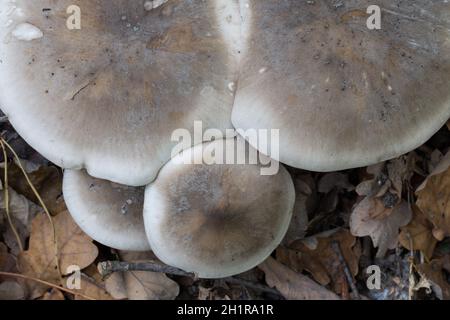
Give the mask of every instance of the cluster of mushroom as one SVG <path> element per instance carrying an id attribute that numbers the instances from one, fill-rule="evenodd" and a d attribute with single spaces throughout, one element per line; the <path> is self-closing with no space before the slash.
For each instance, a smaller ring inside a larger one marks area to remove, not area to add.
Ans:
<path id="1" fill-rule="evenodd" d="M 336 5 L 328 1 L 265 0 L 211 0 L 207 1 L 79 0 L 81 30 L 66 28 L 67 10 L 72 0 L 4 0 L 0 5 L 0 106 L 21 136 L 40 153 L 64 169 L 64 195 L 70 212 L 83 230 L 100 243 L 122 250 L 152 250 L 163 262 L 207 278 L 225 277 L 249 270 L 266 259 L 281 241 L 288 228 L 295 200 L 294 186 L 287 170 L 283 166 L 275 176 L 260 175 L 262 164 L 230 165 L 182 164 L 179 158 L 196 156 L 204 145 L 193 145 L 172 158 L 172 133 L 181 127 L 193 133 L 194 121 L 201 121 L 205 129 L 280 129 L 279 156 L 275 160 L 297 168 L 319 171 L 331 171 L 369 165 L 401 155 L 422 144 L 450 118 L 450 2 L 379 0 L 384 13 L 382 30 L 367 30 L 365 11 L 371 1 L 347 1 Z M 239 137 L 227 137 L 242 145 L 264 152 L 258 145 Z M 220 142 L 203 141 L 206 145 Z"/>

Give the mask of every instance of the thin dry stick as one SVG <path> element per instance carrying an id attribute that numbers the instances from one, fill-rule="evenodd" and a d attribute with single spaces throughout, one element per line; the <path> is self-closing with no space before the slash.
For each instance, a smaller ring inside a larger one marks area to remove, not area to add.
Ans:
<path id="1" fill-rule="evenodd" d="M 11 218 L 9 207 L 9 191 L 8 170 L 8 162 L 6 149 L 4 144 L 2 140 L 0 140 L 0 144 L 3 152 L 4 162 L 4 200 L 5 210 L 8 222 L 13 233 L 16 238 L 17 243 L 21 252 L 24 250 L 22 242 L 20 237 L 15 227 Z"/>
<path id="2" fill-rule="evenodd" d="M 98 264 L 98 269 L 101 275 L 105 277 L 115 272 L 140 271 L 144 271 L 160 273 L 165 273 L 178 276 L 183 276 L 195 278 L 197 276 L 193 273 L 189 273 L 177 268 L 165 265 L 162 265 L 152 261 L 131 263 L 119 261 L 106 261 Z"/>
<path id="3" fill-rule="evenodd" d="M 95 300 L 97 299 L 88 296 L 81 293 L 76 292 L 46 281 L 20 274 L 4 272 L 0 272 L 0 276 L 9 277 L 19 278 L 32 281 L 55 288 L 70 294 L 82 297 L 83 298 L 89 300 Z"/>
<path id="4" fill-rule="evenodd" d="M 410 252 L 409 263 L 410 263 L 409 270 L 409 275 L 408 280 L 409 284 L 408 293 L 408 299 L 410 300 L 414 300 L 414 289 L 416 285 L 415 283 L 414 270 L 414 259 L 413 242 L 412 238 L 409 232 L 406 232 L 406 235 L 409 241 L 410 247 L 411 248 Z"/>
<path id="5" fill-rule="evenodd" d="M 161 264 L 153 261 L 132 263 L 119 261 L 106 261 L 98 264 L 98 269 L 101 275 L 105 277 L 115 272 L 123 272 L 136 271 L 153 272 L 164 273 L 172 275 L 189 277 L 197 279 L 196 274 L 187 272 L 177 268 Z M 259 291 L 274 294 L 272 295 L 283 296 L 278 291 L 267 286 L 242 279 L 233 277 L 230 277 L 223 279 L 227 283 L 240 285 L 254 289 Z"/>
<path id="6" fill-rule="evenodd" d="M 416 285 L 415 286 L 414 267 L 414 245 L 413 240 L 410 233 L 406 232 L 407 237 L 409 241 L 410 247 L 410 251 L 409 264 L 410 262 L 409 271 L 409 276 L 408 280 L 409 284 L 408 293 L 408 299 L 410 300 L 414 300 L 414 289 Z M 411 191 L 410 186 L 411 185 L 407 184 L 407 198 L 408 204 L 412 212 L 411 195 Z"/>
<path id="7" fill-rule="evenodd" d="M 38 199 L 39 203 L 43 209 L 49 220 L 52 228 L 55 248 L 55 261 L 58 273 L 61 279 L 62 275 L 60 268 L 58 257 L 58 244 L 55 226 L 54 225 L 53 219 L 49 211 L 41 197 L 39 193 L 34 186 L 29 177 L 26 171 L 23 166 L 19 157 L 15 151 L 2 137 L 0 140 L 2 145 L 6 146 L 13 155 L 18 165 L 28 184 L 32 190 L 37 199 Z"/>
<path id="8" fill-rule="evenodd" d="M 346 276 L 347 281 L 351 288 L 353 294 L 356 299 L 360 300 L 361 298 L 358 290 L 355 283 L 352 275 L 346 262 L 339 244 L 339 242 L 335 241 L 333 241 L 331 245 L 334 252 L 335 252 L 339 259 L 340 264 L 343 266 L 345 276 Z"/>

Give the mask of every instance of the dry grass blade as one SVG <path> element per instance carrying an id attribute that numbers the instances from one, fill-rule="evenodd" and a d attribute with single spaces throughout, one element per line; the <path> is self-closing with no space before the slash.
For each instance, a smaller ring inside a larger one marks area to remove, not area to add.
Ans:
<path id="1" fill-rule="evenodd" d="M 3 138 L 2 140 L 1 138 L 0 143 L 2 149 L 4 160 L 4 192 L 5 210 L 8 222 L 9 225 L 13 233 L 16 238 L 17 243 L 21 252 L 24 250 L 22 242 L 16 228 L 15 227 L 11 218 L 9 207 L 9 192 L 8 171 L 8 165 L 7 154 L 6 150 L 5 145 L 3 142 Z"/>
<path id="2" fill-rule="evenodd" d="M 49 282 L 32 277 L 27 276 L 20 274 L 4 272 L 0 272 L 0 276 L 9 277 L 19 278 L 33 281 L 46 285 L 50 287 L 55 288 L 70 294 L 81 297 L 88 300 L 97 300 L 93 298 L 88 296 L 71 290 L 54 284 Z"/>
<path id="3" fill-rule="evenodd" d="M 0 140 L 2 147 L 4 150 L 4 154 L 6 154 L 5 146 L 11 152 L 15 159 L 20 169 L 26 180 L 39 202 L 45 213 L 50 221 L 52 228 L 53 232 L 53 236 L 55 244 L 55 261 L 58 272 L 62 279 L 62 276 L 59 264 L 58 257 L 58 246 L 56 234 L 56 228 L 55 230 L 53 219 L 48 209 L 39 193 L 34 186 L 29 177 L 26 171 L 23 166 L 19 157 L 15 151 L 2 137 Z"/>

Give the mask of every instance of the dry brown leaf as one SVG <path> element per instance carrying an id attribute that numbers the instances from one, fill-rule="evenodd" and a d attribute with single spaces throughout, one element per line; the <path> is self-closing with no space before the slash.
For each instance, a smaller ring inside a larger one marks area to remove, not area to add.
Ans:
<path id="1" fill-rule="evenodd" d="M 168 300 L 175 299 L 179 294 L 179 287 L 177 283 L 170 279 L 164 273 L 142 272 L 132 272 L 120 273 L 118 272 L 113 274 L 105 281 L 107 290 L 115 299 L 120 300 L 126 299 L 133 300 Z M 131 262 L 152 261 L 157 260 L 156 256 L 151 252 L 142 252 L 120 251 L 119 255 L 122 261 Z"/>
<path id="2" fill-rule="evenodd" d="M 60 277 L 56 268 L 55 257 L 56 250 L 53 235 L 53 231 L 48 217 L 43 214 L 39 214 L 33 221 L 29 249 L 18 256 L 18 262 L 19 268 L 22 274 L 30 276 L 56 284 L 60 284 Z M 82 269 L 93 263 L 98 254 L 98 248 L 92 243 L 92 239 L 85 235 L 82 231 L 75 223 L 68 212 L 64 211 L 53 218 L 54 223 L 57 236 L 58 248 L 58 256 L 62 274 L 65 274 L 68 267 L 72 265 L 78 266 Z M 46 291 L 47 287 L 37 283 L 27 282 L 32 299 L 39 297 Z"/>
<path id="3" fill-rule="evenodd" d="M 429 156 L 428 162 L 427 160 L 424 165 L 428 170 L 430 173 L 434 172 L 440 163 L 442 163 L 442 158 L 443 160 L 444 156 L 440 150 L 438 149 L 433 150 Z"/>
<path id="4" fill-rule="evenodd" d="M 58 301 L 65 300 L 65 298 L 63 294 L 60 290 L 53 288 L 52 289 L 44 294 L 40 300 L 49 300 Z"/>
<path id="5" fill-rule="evenodd" d="M 22 164 L 25 168 L 30 179 L 36 189 L 39 190 L 39 193 L 44 202 L 53 215 L 66 210 L 65 204 L 61 196 L 62 192 L 62 175 L 61 170 L 53 166 L 33 165 L 26 161 L 22 160 Z M 10 178 L 10 184 L 16 191 L 37 204 L 38 200 L 35 196 L 28 184 L 20 169 L 17 165 L 14 164 L 9 167 L 8 171 Z"/>
<path id="6" fill-rule="evenodd" d="M 339 298 L 336 294 L 321 286 L 306 276 L 299 274 L 272 258 L 270 258 L 258 267 L 265 273 L 267 283 L 270 287 L 275 288 L 288 300 L 338 300 Z"/>
<path id="7" fill-rule="evenodd" d="M 378 218 L 373 218 L 375 209 L 377 211 L 376 198 L 365 197 L 354 209 L 350 218 L 350 224 L 351 232 L 354 236 L 361 237 L 370 236 L 375 247 L 378 247 L 377 257 L 383 257 L 388 249 L 393 249 L 397 247 L 398 241 L 399 229 L 409 223 L 412 218 L 412 213 L 409 206 L 405 201 L 396 206 L 389 215 L 374 215 Z"/>
<path id="8" fill-rule="evenodd" d="M 200 285 L 199 286 L 198 288 L 199 292 L 197 299 L 201 301 L 214 300 L 214 296 L 213 289 L 215 288 L 206 288 Z"/>
<path id="9" fill-rule="evenodd" d="M 329 173 L 324 175 L 320 180 L 318 184 L 318 191 L 321 193 L 328 193 L 332 191 L 334 188 L 348 191 L 352 191 L 356 188 L 349 182 L 348 175 L 342 173 L 336 172 L 334 173 Z"/>
<path id="10" fill-rule="evenodd" d="M 16 279 L 14 280 L 9 277 L 4 277 L 0 276 L 0 300 L 15 300 L 24 299 L 26 296 L 26 291 L 23 285 L 23 281 L 18 280 Z M 16 265 L 16 261 L 15 257 L 8 252 L 7 246 L 0 242 L 0 271 L 4 272 L 17 273 Z"/>
<path id="11" fill-rule="evenodd" d="M 327 285 L 331 283 L 335 292 L 342 292 L 342 288 L 346 283 L 342 265 L 336 252 L 332 247 L 333 242 L 337 242 L 341 250 L 343 256 L 353 276 L 358 273 L 358 265 L 361 252 L 359 244 L 354 236 L 352 236 L 348 230 L 341 229 L 337 229 L 298 241 L 294 242 L 287 248 L 279 248 L 277 251 L 277 260 L 297 272 L 308 271 L 314 278 L 318 282 L 322 285 Z"/>
<path id="12" fill-rule="evenodd" d="M 25 290 L 21 284 L 17 282 L 13 281 L 7 281 L 0 283 L 0 300 L 24 300 L 26 296 L 25 294 Z"/>
<path id="13" fill-rule="evenodd" d="M 165 274 L 159 273 L 135 271 L 129 272 L 117 272 L 111 275 L 106 281 L 106 290 L 116 299 L 121 300 L 125 299 L 134 300 L 173 300 L 179 295 L 179 287 L 177 283 L 170 279 Z"/>
<path id="14" fill-rule="evenodd" d="M 418 207 L 413 206 L 413 219 L 407 226 L 403 227 L 401 232 L 399 236 L 399 241 L 402 246 L 409 250 L 418 250 L 422 252 L 427 259 L 431 259 L 432 256 L 437 243 L 436 239 L 433 235 L 433 226 L 431 222 L 425 217 Z"/>
<path id="15" fill-rule="evenodd" d="M 42 212 L 42 208 L 41 208 L 30 201 L 25 197 L 19 194 L 13 189 L 9 187 L 9 209 L 11 218 L 15 228 L 17 231 L 23 245 L 28 237 L 31 229 L 31 222 L 36 215 L 40 212 Z M 6 243 L 13 253 L 17 255 L 20 251 L 20 248 L 17 242 L 17 239 L 5 219 L 3 222 L 5 230 L 3 237 Z M 0 193 L 0 216 L 6 216 L 5 208 L 4 193 L 2 190 Z"/>
<path id="16" fill-rule="evenodd" d="M 416 193 L 418 198 L 416 204 L 433 224 L 435 228 L 435 234 L 441 234 L 441 237 L 450 236 L 450 152 L 449 152 L 422 185 L 418 189 Z"/>
<path id="17" fill-rule="evenodd" d="M 107 292 L 105 287 L 105 283 L 103 282 L 96 281 L 86 276 L 87 275 L 81 274 L 81 283 L 80 289 L 74 291 L 95 300 L 113 300 L 112 296 Z M 87 300 L 83 297 L 76 294 L 75 299 L 78 300 Z"/>
<path id="18" fill-rule="evenodd" d="M 13 255 L 9 254 L 8 250 L 6 245 L 0 242 L 0 271 L 7 272 L 15 272 L 16 268 L 16 261 Z M 2 277 L 0 277 L 0 282 L 2 279 Z"/>
<path id="19" fill-rule="evenodd" d="M 415 165 L 415 155 L 413 152 L 406 155 L 393 160 L 389 161 L 386 166 L 388 174 L 389 179 L 392 184 L 393 191 L 400 199 L 403 192 L 403 184 L 405 181 L 409 181 L 413 174 L 413 169 Z"/>
<path id="20" fill-rule="evenodd" d="M 372 238 L 374 246 L 378 248 L 377 258 L 383 257 L 388 249 L 392 249 L 396 247 L 398 243 L 399 228 L 404 226 L 410 222 L 412 215 L 410 208 L 406 203 L 402 202 L 403 184 L 411 178 L 413 171 L 415 160 L 415 156 L 412 152 L 411 154 L 374 166 L 368 168 L 367 172 L 373 176 L 372 180 L 367 180 L 360 183 L 356 188 L 357 193 L 364 197 L 354 208 L 351 214 L 349 222 L 352 234 L 359 237 L 369 236 Z"/>
<path id="21" fill-rule="evenodd" d="M 305 175 L 294 179 L 295 190 L 296 192 L 296 198 L 293 212 L 293 216 L 286 235 L 283 241 L 285 244 L 289 244 L 291 242 L 295 240 L 304 238 L 307 230 L 308 224 L 308 214 L 312 212 L 316 196 L 315 185 L 314 179 L 309 175 Z"/>
<path id="22" fill-rule="evenodd" d="M 442 300 L 450 300 L 450 283 L 447 281 L 445 273 L 444 274 L 445 265 L 448 261 L 448 257 L 443 258 L 434 260 L 429 263 L 417 266 L 417 270 L 421 276 L 431 283 L 433 290 L 438 298 Z"/>
<path id="23" fill-rule="evenodd" d="M 29 201 L 25 196 L 21 195 L 11 188 L 9 188 L 9 209 L 11 217 L 12 217 L 21 222 L 24 226 L 30 226 L 31 222 L 38 212 L 42 212 L 42 208 Z M 0 194 L 0 208 L 3 212 L 5 209 L 4 193 L 3 190 Z"/>

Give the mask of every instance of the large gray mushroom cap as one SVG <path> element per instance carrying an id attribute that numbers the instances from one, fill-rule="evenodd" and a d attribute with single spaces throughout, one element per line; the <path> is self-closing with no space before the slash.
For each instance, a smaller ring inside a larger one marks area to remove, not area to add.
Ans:
<path id="1" fill-rule="evenodd" d="M 248 34 L 242 49 L 241 74 L 232 118 L 235 127 L 245 129 L 280 129 L 280 161 L 295 167 L 317 171 L 331 171 L 368 165 L 401 155 L 424 143 L 446 122 L 450 115 L 450 2 L 433 0 L 329 1 L 267 0 L 248 0 L 243 28 Z M 380 5 L 382 16 L 381 30 L 368 30 L 366 9 L 372 5 Z"/>
<path id="2" fill-rule="evenodd" d="M 154 183 L 147 187 L 144 208 L 144 219 L 148 237 L 153 251 L 163 262 L 190 272 L 194 272 L 203 278 L 221 278 L 245 272 L 264 261 L 280 243 L 286 232 L 290 222 L 295 198 L 293 182 L 288 172 L 282 166 L 277 175 L 267 176 L 261 175 L 261 166 L 256 164 L 238 165 L 228 165 L 220 164 L 206 165 L 184 164 L 180 159 L 201 155 L 203 148 L 199 145 L 183 153 L 164 166 Z M 221 140 L 204 145 L 204 147 L 217 145 Z M 239 139 L 240 146 L 245 143 L 243 139 Z"/>
<path id="3" fill-rule="evenodd" d="M 92 176 L 129 185 L 145 185 L 153 180 L 161 166 L 169 160 L 172 147 L 171 135 L 174 130 L 180 128 L 192 129 L 195 120 L 202 120 L 204 128 L 231 129 L 231 109 L 233 101 L 236 75 L 236 49 L 230 35 L 237 34 L 239 17 L 236 2 L 219 0 L 199 1 L 169 0 L 153 9 L 147 1 L 139 0 L 3 0 L 0 5 L 0 106 L 18 132 L 36 149 L 53 162 L 65 168 L 86 168 Z M 67 9 L 75 4 L 81 8 L 81 30 L 70 30 L 66 27 L 68 16 Z"/>
<path id="4" fill-rule="evenodd" d="M 146 236 L 143 219 L 144 187 L 130 187 L 117 184 L 104 180 L 97 179 L 90 176 L 83 170 L 65 170 L 64 174 L 63 187 L 64 198 L 68 208 L 74 220 L 86 234 L 95 240 L 109 247 L 121 250 L 138 251 L 147 251 L 151 249 Z"/>

